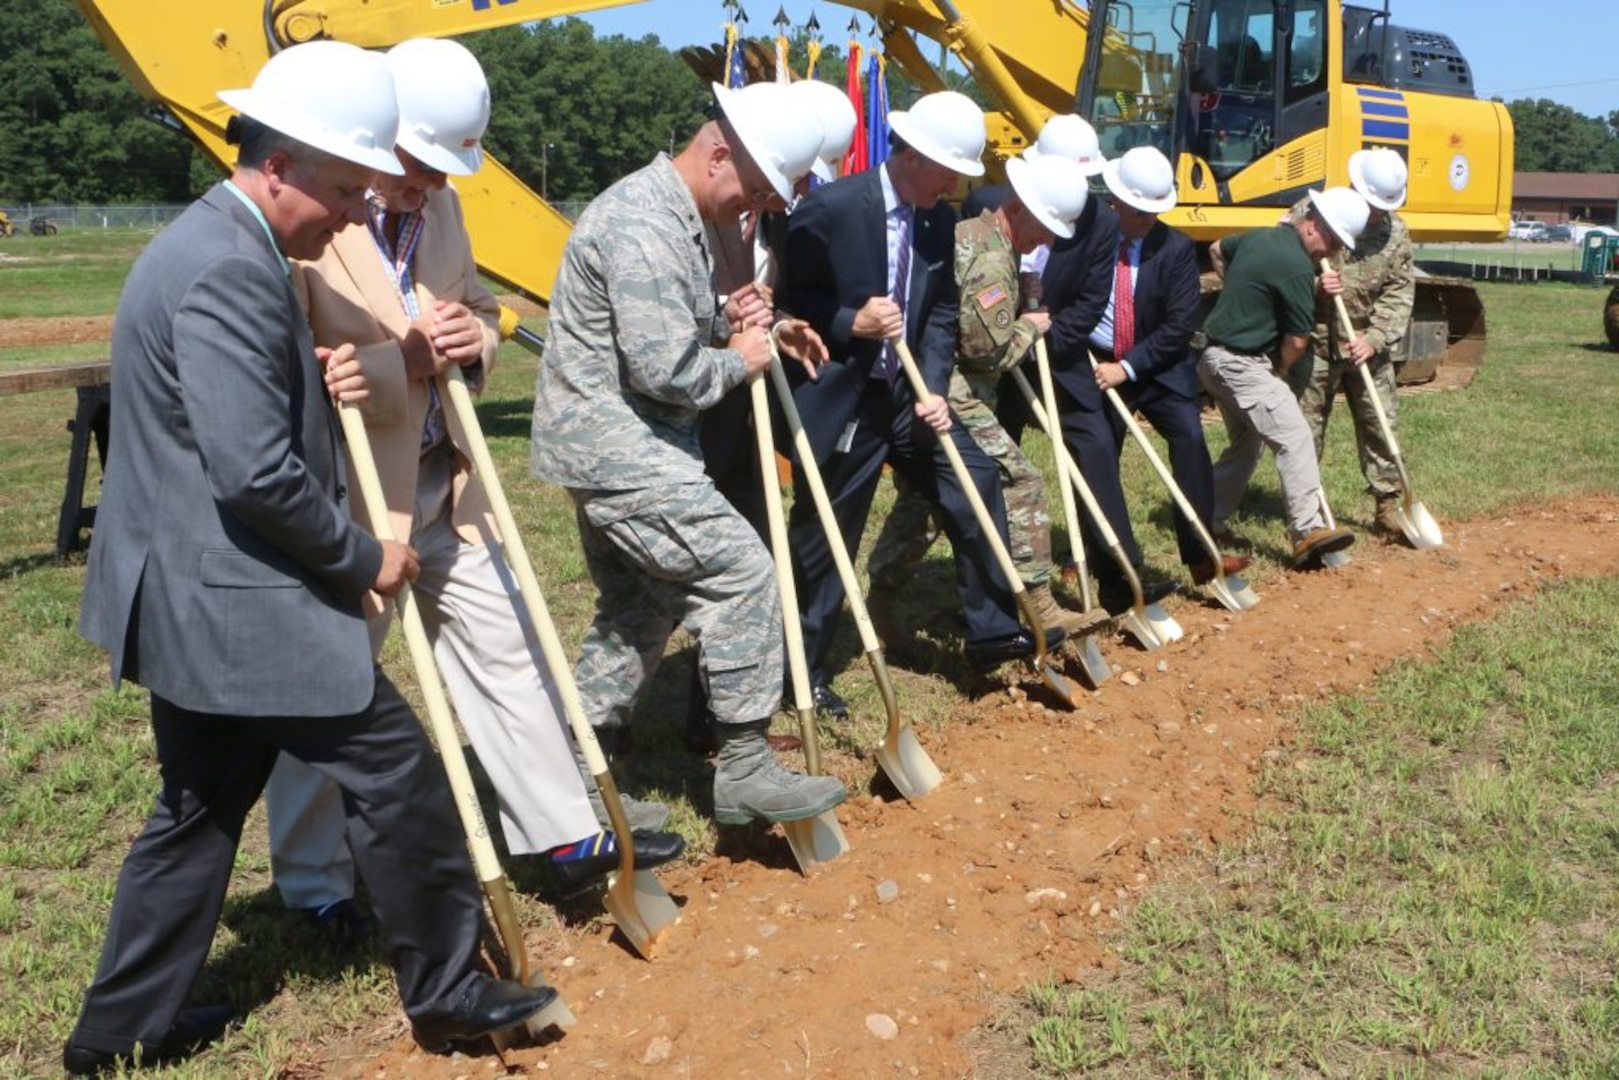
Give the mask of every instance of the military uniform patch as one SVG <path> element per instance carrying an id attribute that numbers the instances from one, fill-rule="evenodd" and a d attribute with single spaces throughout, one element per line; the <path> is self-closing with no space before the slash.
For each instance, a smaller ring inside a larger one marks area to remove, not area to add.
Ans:
<path id="1" fill-rule="evenodd" d="M 978 293 L 975 298 L 981 308 L 988 310 L 1008 299 L 1007 291 L 1002 283 L 996 282 Z"/>
<path id="2" fill-rule="evenodd" d="M 994 320 L 997 327 L 1001 328 L 1005 328 L 1011 324 L 1012 320 L 1012 316 L 1010 311 L 1004 308 L 995 314 Z"/>

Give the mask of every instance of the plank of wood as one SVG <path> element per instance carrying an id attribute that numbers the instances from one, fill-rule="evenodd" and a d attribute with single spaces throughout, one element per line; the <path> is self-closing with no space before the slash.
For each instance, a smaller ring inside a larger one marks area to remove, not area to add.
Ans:
<path id="1" fill-rule="evenodd" d="M 0 371 L 0 397 L 42 391 L 102 385 L 110 381 L 110 359 L 92 362 L 8 371 Z"/>

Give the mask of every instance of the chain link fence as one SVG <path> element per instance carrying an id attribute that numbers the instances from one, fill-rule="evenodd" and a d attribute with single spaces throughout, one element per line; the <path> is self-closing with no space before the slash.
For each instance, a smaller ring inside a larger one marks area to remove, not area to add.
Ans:
<path id="1" fill-rule="evenodd" d="M 162 205 L 105 205 L 28 204 L 19 206 L 0 206 L 9 216 L 13 229 L 20 233 L 26 233 L 35 219 L 47 221 L 59 230 L 95 228 L 130 228 L 155 230 L 173 220 L 186 208 L 186 204 Z"/>

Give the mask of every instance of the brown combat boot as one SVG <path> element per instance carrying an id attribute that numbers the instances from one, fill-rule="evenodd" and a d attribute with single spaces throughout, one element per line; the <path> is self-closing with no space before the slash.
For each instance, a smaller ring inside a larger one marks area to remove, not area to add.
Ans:
<path id="1" fill-rule="evenodd" d="M 1060 629 L 1070 637 L 1094 632 L 1108 622 L 1107 612 L 1099 607 L 1087 612 L 1076 611 L 1063 607 L 1057 600 L 1047 583 L 1027 588 L 1027 593 L 1036 617 L 1040 620 L 1041 626 L 1048 629 Z"/>
<path id="2" fill-rule="evenodd" d="M 1399 519 L 1399 512 L 1402 507 L 1402 499 L 1400 495 L 1378 495 L 1373 526 L 1373 531 L 1383 535 L 1398 537 L 1404 533 Z"/>

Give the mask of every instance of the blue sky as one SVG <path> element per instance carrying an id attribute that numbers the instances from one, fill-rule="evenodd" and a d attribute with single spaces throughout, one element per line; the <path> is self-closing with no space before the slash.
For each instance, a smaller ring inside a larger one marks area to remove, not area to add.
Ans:
<path id="1" fill-rule="evenodd" d="M 1523 8 L 1496 0 L 1389 0 L 1394 25 L 1449 33 L 1471 63 L 1480 96 L 1550 98 L 1587 115 L 1603 117 L 1619 107 L 1619 0 L 1546 0 Z M 599 34 L 620 34 L 636 38 L 653 33 L 668 47 L 719 41 L 724 17 L 719 0 L 652 0 L 587 16 Z M 843 41 L 850 11 L 823 0 L 812 5 L 808 0 L 746 0 L 752 36 L 769 34 L 770 20 L 781 6 L 796 23 L 805 20 L 813 7 L 829 41 Z M 1376 6 L 1378 0 L 1362 0 L 1364 6 Z"/>

